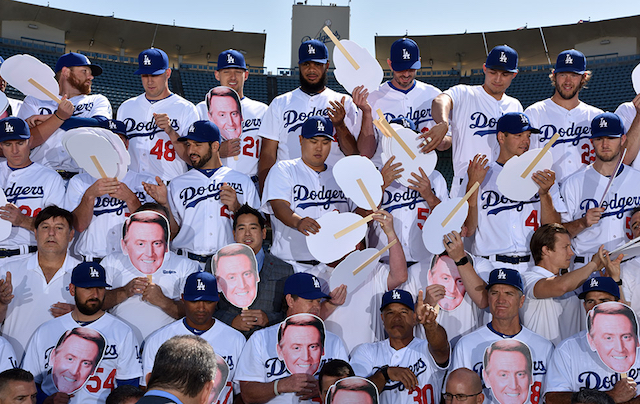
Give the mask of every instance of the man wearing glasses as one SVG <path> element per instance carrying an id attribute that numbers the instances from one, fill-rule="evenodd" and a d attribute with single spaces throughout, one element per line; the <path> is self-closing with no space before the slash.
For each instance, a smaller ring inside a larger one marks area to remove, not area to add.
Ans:
<path id="1" fill-rule="evenodd" d="M 449 374 L 447 379 L 443 396 L 444 402 L 447 404 L 456 404 L 460 402 L 463 402 L 467 404 L 482 404 L 485 396 L 482 391 L 482 381 L 475 371 L 465 368 L 458 368 Z"/>

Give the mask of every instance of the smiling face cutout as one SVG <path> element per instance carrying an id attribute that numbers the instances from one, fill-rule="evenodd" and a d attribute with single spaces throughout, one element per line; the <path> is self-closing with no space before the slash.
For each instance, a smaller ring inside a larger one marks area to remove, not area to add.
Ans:
<path id="1" fill-rule="evenodd" d="M 154 211 L 142 211 L 133 214 L 125 221 L 123 229 L 123 238 L 121 242 L 123 253 L 128 256 L 132 265 L 142 273 L 147 275 L 155 273 L 162 265 L 166 254 L 169 250 L 169 222 L 165 216 Z"/>
<path id="2" fill-rule="evenodd" d="M 60 338 L 56 346 L 52 351 L 49 360 L 52 368 L 51 375 L 54 384 L 60 393 L 72 394 L 81 389 L 85 383 L 93 374 L 97 368 L 104 354 L 106 342 L 105 338 L 99 332 L 89 328 L 79 327 L 68 331 Z"/>
<path id="3" fill-rule="evenodd" d="M 258 289 L 259 275 L 257 268 L 257 261 L 252 248 L 244 244 L 236 243 L 225 246 L 212 258 L 212 271 L 216 278 L 219 289 L 230 303 L 239 308 L 248 308 L 256 298 Z"/>
<path id="4" fill-rule="evenodd" d="M 279 359 L 283 360 L 289 372 L 293 374 L 302 373 L 313 375 L 318 371 L 324 351 L 325 333 L 325 327 L 323 321 L 317 316 L 310 314 L 303 313 L 291 316 L 281 323 L 278 334 L 278 342 L 276 348 Z"/>
<path id="5" fill-rule="evenodd" d="M 514 339 L 504 339 L 492 343 L 485 351 L 483 366 L 483 379 L 486 386 L 490 388 L 495 399 L 501 404 L 522 404 L 527 401 L 533 381 L 531 352 L 528 346 L 522 342 Z"/>

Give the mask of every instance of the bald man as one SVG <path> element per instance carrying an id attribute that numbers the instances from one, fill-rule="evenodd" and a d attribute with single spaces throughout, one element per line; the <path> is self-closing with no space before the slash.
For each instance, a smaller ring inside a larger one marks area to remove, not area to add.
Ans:
<path id="1" fill-rule="evenodd" d="M 477 373 L 467 368 L 458 368 L 449 374 L 445 387 L 445 391 L 443 394 L 444 402 L 448 404 L 456 404 L 464 402 L 466 404 L 482 404 L 484 400 L 484 396 L 482 386 L 482 382 Z"/>

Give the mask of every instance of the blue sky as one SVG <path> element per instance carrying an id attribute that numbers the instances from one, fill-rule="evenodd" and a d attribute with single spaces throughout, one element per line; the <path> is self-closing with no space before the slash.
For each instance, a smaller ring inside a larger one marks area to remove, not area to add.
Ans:
<path id="1" fill-rule="evenodd" d="M 426 35 L 497 31 L 515 29 L 526 25 L 531 28 L 574 23 L 582 19 L 594 21 L 640 14 L 640 0 L 620 0 L 609 2 L 598 0 L 584 0 L 580 2 L 549 0 L 503 2 L 484 2 L 467 0 L 449 1 L 418 0 L 400 1 L 366 0 L 330 0 L 340 6 L 350 5 L 351 16 L 350 39 L 367 48 L 373 54 L 375 35 Z M 279 67 L 288 67 L 290 59 L 292 1 L 286 0 L 184 0 L 180 1 L 172 0 L 95 0 L 80 2 L 76 0 L 31 0 L 25 2 L 68 10 L 99 15 L 114 15 L 118 18 L 165 24 L 207 29 L 228 30 L 233 28 L 237 31 L 267 33 L 265 65 L 274 72 Z M 308 0 L 308 4 L 320 5 L 321 0 Z M 322 4 L 328 5 L 329 1 L 323 0 Z"/>

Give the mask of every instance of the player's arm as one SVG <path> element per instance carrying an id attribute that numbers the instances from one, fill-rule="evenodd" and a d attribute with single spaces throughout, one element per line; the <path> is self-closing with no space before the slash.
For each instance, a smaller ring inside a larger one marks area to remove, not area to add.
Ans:
<path id="1" fill-rule="evenodd" d="M 314 234 L 318 232 L 321 226 L 313 219 L 309 217 L 303 218 L 292 210 L 288 201 L 279 199 L 269 200 L 275 216 L 286 225 L 299 231 L 305 235 Z"/>
<path id="2" fill-rule="evenodd" d="M 14 226 L 21 227 L 31 231 L 35 231 L 35 217 L 30 217 L 22 213 L 19 207 L 11 203 L 7 203 L 6 205 L 0 208 L 0 218 L 9 221 Z"/>
<path id="3" fill-rule="evenodd" d="M 142 293 L 142 299 L 159 308 L 169 316 L 175 319 L 183 318 L 185 314 L 184 303 L 180 300 L 174 300 L 165 296 L 160 286 L 152 282 L 148 282 Z"/>
<path id="4" fill-rule="evenodd" d="M 562 223 L 572 238 L 575 237 L 584 230 L 599 222 L 599 221 L 605 208 L 599 207 L 589 209 L 584 216 L 580 218 L 570 222 Z"/>
<path id="5" fill-rule="evenodd" d="M 395 240 L 398 240 L 389 250 L 389 274 L 387 280 L 387 290 L 395 289 L 403 283 L 407 281 L 408 277 L 406 258 L 401 244 L 399 241 L 394 229 L 393 220 L 393 216 L 389 213 L 383 210 L 378 210 L 374 216 L 374 220 L 378 222 L 385 235 L 387 238 L 387 244 Z"/>
<path id="6" fill-rule="evenodd" d="M 624 160 L 624 164 L 630 165 L 634 161 L 637 156 L 640 149 L 640 93 L 632 100 L 634 107 L 635 105 L 636 114 L 633 121 L 631 125 L 628 129 L 626 135 L 626 140 L 625 145 L 627 152 Z"/>
<path id="7" fill-rule="evenodd" d="M 415 191 L 419 192 L 422 197 L 427 203 L 432 211 L 441 201 L 435 194 L 432 189 L 431 182 L 424 170 L 419 166 L 419 174 L 412 172 L 411 175 L 414 178 L 408 178 L 407 181 L 411 184 L 408 188 Z"/>
<path id="8" fill-rule="evenodd" d="M 186 153 L 186 149 L 183 143 L 178 141 L 178 139 L 180 136 L 171 125 L 171 120 L 166 113 L 159 114 L 155 113 L 153 115 L 156 125 L 161 129 L 169 136 L 174 148 L 176 153 L 182 160 L 186 162 L 190 161 L 188 156 Z"/>
<path id="9" fill-rule="evenodd" d="M 445 140 L 445 136 L 449 128 L 449 116 L 453 106 L 453 101 L 448 94 L 443 93 L 436 96 L 432 102 L 431 113 L 433 120 L 437 124 L 425 133 L 420 135 L 426 140 L 429 136 L 432 139 L 422 147 L 422 152 L 427 153 L 433 150 L 447 150 L 451 145 L 450 139 Z"/>
<path id="10" fill-rule="evenodd" d="M 532 177 L 533 181 L 538 185 L 539 189 L 538 193 L 540 198 L 541 210 L 541 223 L 542 225 L 550 223 L 561 223 L 561 217 L 554 207 L 553 201 L 550 190 L 555 181 L 555 172 L 551 170 L 544 170 L 533 173 Z"/>
<path id="11" fill-rule="evenodd" d="M 318 384 L 314 377 L 310 375 L 299 373 L 277 380 L 277 387 L 276 381 L 267 383 L 247 381 L 240 381 L 240 390 L 243 401 L 247 404 L 256 404 L 267 403 L 276 397 L 276 387 L 278 395 L 286 393 L 294 393 L 298 396 L 300 400 L 306 400 L 319 396 Z"/>
<path id="12" fill-rule="evenodd" d="M 330 298 L 324 300 L 321 304 L 320 313 L 320 317 L 325 320 L 335 311 L 337 307 L 343 305 L 346 300 L 347 292 L 347 286 L 343 284 L 337 287 L 329 293 Z"/>
<path id="13" fill-rule="evenodd" d="M 116 178 L 103 178 L 95 181 L 84 193 L 78 206 L 73 210 L 74 222 L 74 229 L 81 232 L 88 228 L 93 218 L 93 210 L 96 198 L 106 194 L 110 194 L 117 191 L 119 182 Z"/>
<path id="14" fill-rule="evenodd" d="M 333 101 L 329 101 L 330 105 L 327 110 L 330 119 L 333 124 L 336 134 L 336 139 L 338 142 L 340 149 L 345 156 L 354 155 L 358 155 L 358 149 L 356 140 L 344 121 L 346 115 L 345 104 L 346 96 L 343 96 L 340 102 Z"/>
<path id="15" fill-rule="evenodd" d="M 368 102 L 368 90 L 363 86 L 359 86 L 354 88 L 352 95 L 354 103 L 362 113 L 361 128 L 357 141 L 357 147 L 360 154 L 368 158 L 372 158 L 376 152 L 377 144 L 373 126 L 372 108 Z"/>
<path id="16" fill-rule="evenodd" d="M 44 121 L 37 125 L 30 128 L 31 137 L 30 138 L 30 147 L 34 148 L 41 145 L 68 119 L 72 116 L 75 108 L 73 104 L 69 101 L 65 94 L 62 98 L 57 110 Z"/>
<path id="17" fill-rule="evenodd" d="M 444 236 L 443 244 L 448 255 L 454 262 L 458 262 L 467 256 L 467 263 L 457 266 L 461 278 L 466 291 L 474 303 L 481 309 L 488 307 L 488 299 L 487 295 L 486 284 L 477 273 L 472 264 L 465 251 L 462 237 L 458 232 L 454 231 Z"/>
<path id="18" fill-rule="evenodd" d="M 266 178 L 271 168 L 275 163 L 277 158 L 278 144 L 279 142 L 274 140 L 268 139 L 263 137 L 260 155 L 258 163 L 258 172 L 260 191 L 262 192 Z"/>
<path id="19" fill-rule="evenodd" d="M 108 310 L 123 302 L 136 294 L 141 294 L 144 289 L 149 282 L 146 277 L 139 277 L 133 279 L 124 286 L 108 290 L 105 291 L 105 297 L 103 305 L 103 310 Z"/>
<path id="20" fill-rule="evenodd" d="M 467 193 L 476 182 L 482 185 L 489 167 L 488 163 L 489 161 L 486 157 L 486 155 L 477 154 L 469 164 L 469 167 L 467 173 L 469 179 L 467 185 Z M 467 217 L 465 221 L 465 225 L 467 228 L 467 236 L 470 236 L 474 234 L 478 225 L 478 195 L 480 191 L 480 187 L 478 187 L 468 200 L 469 209 Z"/>
<path id="21" fill-rule="evenodd" d="M 168 220 L 170 224 L 171 240 L 175 238 L 180 231 L 180 227 L 175 219 L 168 197 L 168 191 L 166 186 L 159 176 L 155 176 L 156 184 L 143 182 L 142 184 L 145 191 L 151 197 L 158 203 L 165 207 L 169 214 Z"/>
<path id="22" fill-rule="evenodd" d="M 566 273 L 561 276 L 554 276 L 544 279 L 539 280 L 534 286 L 533 291 L 535 298 L 539 299 L 559 297 L 568 292 L 575 290 L 587 280 L 592 273 L 601 269 L 604 265 L 601 257 L 605 252 L 602 244 L 599 249 L 598 253 L 594 254 L 590 262 L 582 267 Z"/>

